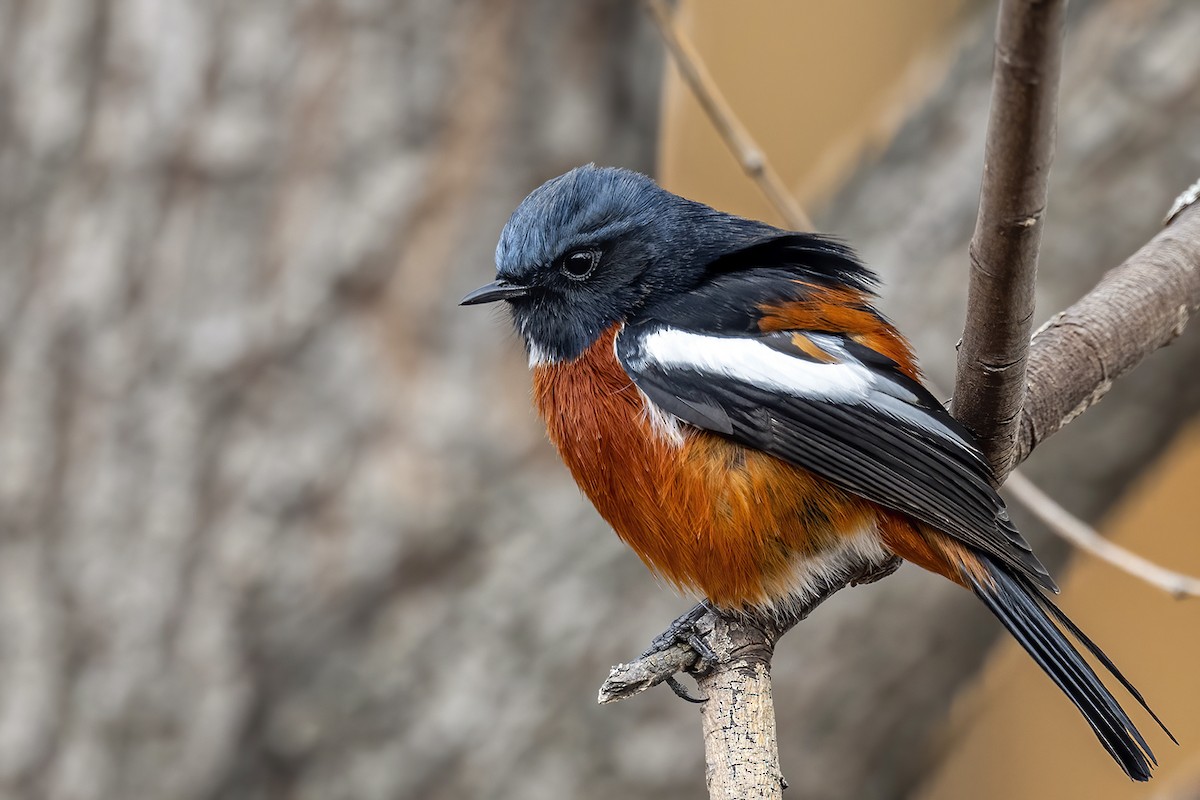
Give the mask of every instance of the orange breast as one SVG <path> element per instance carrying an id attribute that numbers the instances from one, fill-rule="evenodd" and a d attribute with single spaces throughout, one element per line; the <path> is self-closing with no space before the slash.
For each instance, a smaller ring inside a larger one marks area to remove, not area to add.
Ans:
<path id="1" fill-rule="evenodd" d="M 823 564 L 853 541 L 877 547 L 877 507 L 840 490 L 811 473 L 708 432 L 690 428 L 675 440 L 655 429 L 648 417 L 643 398 L 617 361 L 612 345 L 619 328 L 611 328 L 576 361 L 534 367 L 534 398 L 551 438 L 579 485 L 607 521 L 649 567 L 680 588 L 698 590 L 723 608 L 771 604 L 800 589 L 796 584 L 813 564 Z"/>

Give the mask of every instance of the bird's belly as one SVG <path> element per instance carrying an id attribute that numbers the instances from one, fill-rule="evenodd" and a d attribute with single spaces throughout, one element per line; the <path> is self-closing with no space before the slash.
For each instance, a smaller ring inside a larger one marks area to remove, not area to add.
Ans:
<path id="1" fill-rule="evenodd" d="M 620 479 L 590 495 L 603 516 L 651 568 L 682 589 L 698 591 L 719 606 L 728 608 L 771 607 L 812 595 L 826 580 L 860 566 L 864 558 L 877 563 L 889 557 L 881 545 L 875 508 L 816 476 L 772 457 L 701 430 L 689 429 L 678 446 L 651 438 L 646 444 L 647 461 L 658 464 L 653 482 Z"/>
<path id="2" fill-rule="evenodd" d="M 535 369 L 535 398 L 551 439 L 582 489 L 603 516 L 649 567 L 681 590 L 699 592 L 719 606 L 733 608 L 773 606 L 813 592 L 819 579 L 838 573 L 865 557 L 877 562 L 886 558 L 878 532 L 878 509 L 813 474 L 709 432 L 684 425 L 675 435 L 661 424 L 651 424 L 642 399 L 618 365 L 601 357 L 612 352 L 610 342 L 573 363 Z"/>

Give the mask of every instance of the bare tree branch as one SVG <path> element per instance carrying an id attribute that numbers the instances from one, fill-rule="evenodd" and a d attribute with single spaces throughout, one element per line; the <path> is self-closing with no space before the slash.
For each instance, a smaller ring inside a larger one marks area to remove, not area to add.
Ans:
<path id="1" fill-rule="evenodd" d="M 649 653 L 630 664 L 614 666 L 600 691 L 599 703 L 607 703 L 638 694 L 682 671 L 692 672 L 703 695 L 702 724 L 707 766 L 706 780 L 712 800 L 739 800 L 746 798 L 781 800 L 786 783 L 780 771 L 770 668 L 774 646 L 786 628 L 780 628 L 771 620 L 725 616 L 699 605 L 672 624 L 671 632 L 686 630 L 703 640 L 715 664 L 698 663 L 697 653 L 684 643 L 670 643 L 669 635 Z M 818 597 L 802 612 L 804 616 L 841 587 L 831 586 L 829 592 Z"/>
<path id="2" fill-rule="evenodd" d="M 706 775 L 710 798 L 714 800 L 742 800 L 746 798 L 781 800 L 787 784 L 780 770 L 770 665 L 778 635 L 770 626 L 733 620 L 718 625 L 709 641 L 714 645 L 719 664 L 730 664 L 731 668 L 714 669 L 698 676 L 698 686 L 708 699 L 702 706 L 702 728 L 708 767 Z"/>
<path id="3" fill-rule="evenodd" d="M 1115 380 L 1129 371 L 1149 354 L 1177 338 L 1200 304 L 1200 210 L 1194 205 L 1180 212 L 1171 224 L 1119 266 L 1108 273 L 1088 295 L 1055 316 L 1035 335 L 1030 349 L 1025 406 L 1013 464 L 1023 461 L 1033 449 L 1107 394 Z"/>
<path id="4" fill-rule="evenodd" d="M 996 37 L 992 93 L 979 209 L 975 231 L 970 246 L 970 277 L 966 323 L 958 356 L 954 413 L 977 437 L 998 478 L 1012 469 L 1025 385 L 1025 373 L 1034 306 L 1034 288 L 1054 139 L 1066 0 L 1002 0 Z"/>
<path id="5" fill-rule="evenodd" d="M 740 121 L 710 75 L 703 61 L 691 43 L 674 22 L 671 11 L 663 0 L 642 0 L 656 24 L 678 70 L 724 142 L 729 148 L 746 174 L 756 183 L 772 205 L 780 212 L 788 226 L 796 230 L 812 230 L 812 223 L 744 125 Z"/>

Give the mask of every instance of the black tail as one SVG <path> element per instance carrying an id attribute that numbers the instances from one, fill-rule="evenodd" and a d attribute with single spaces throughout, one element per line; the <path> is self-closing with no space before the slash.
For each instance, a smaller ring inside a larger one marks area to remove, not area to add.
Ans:
<path id="1" fill-rule="evenodd" d="M 1108 658 L 1060 609 L 1024 576 L 1012 572 L 1005 566 L 980 554 L 980 559 L 992 579 L 993 585 L 987 586 L 971 578 L 973 590 L 1061 690 L 1066 694 L 1087 720 L 1100 741 L 1130 778 L 1140 781 L 1149 780 L 1151 767 L 1157 764 L 1150 748 L 1128 716 L 1056 622 L 1096 657 L 1105 668 L 1121 683 L 1174 742 L 1174 737 L 1150 709 L 1141 695 Z"/>

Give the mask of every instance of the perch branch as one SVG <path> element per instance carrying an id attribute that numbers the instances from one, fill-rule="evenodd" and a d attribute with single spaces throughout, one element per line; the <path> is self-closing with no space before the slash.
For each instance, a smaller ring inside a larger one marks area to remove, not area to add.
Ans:
<path id="1" fill-rule="evenodd" d="M 706 607 L 696 621 L 688 623 L 691 611 L 672 624 L 672 629 L 682 623 L 704 642 L 717 662 L 713 665 L 698 663 L 697 653 L 685 644 L 663 642 L 663 649 L 649 653 L 632 663 L 614 666 L 600 691 L 599 703 L 606 703 L 632 696 L 685 670 L 694 674 L 705 701 L 702 707 L 702 726 L 707 765 L 706 774 L 710 799 L 732 800 L 752 797 L 779 800 L 786 785 L 779 768 L 777 740 L 769 670 L 774 645 L 783 631 L 769 620 L 729 617 Z M 812 607 L 842 587 L 838 586 L 816 600 Z"/>
<path id="2" fill-rule="evenodd" d="M 993 81 L 978 218 L 970 246 L 970 274 L 966 323 L 958 355 L 954 415 L 975 434 L 997 477 L 1012 470 L 1025 388 L 1025 374 L 1034 305 L 1034 287 L 1047 192 L 1047 181 L 1053 155 L 1056 113 L 1066 0 L 1002 0 L 996 36 Z"/>
<path id="3" fill-rule="evenodd" d="M 867 566 L 845 582 L 828 582 L 783 621 L 764 617 L 724 615 L 702 606 L 678 618 L 671 629 L 685 628 L 701 639 L 716 658 L 716 664 L 701 663 L 692 647 L 660 637 L 653 648 L 634 662 L 614 666 L 600 690 L 599 702 L 603 704 L 633 696 L 685 670 L 695 675 L 700 691 L 706 699 L 702 708 L 702 723 L 706 754 L 708 790 L 712 800 L 740 800 L 744 798 L 779 800 L 787 784 L 780 772 L 770 674 L 770 663 L 776 641 L 793 626 L 807 617 L 815 608 L 845 586 L 873 582 L 895 572 L 901 560 L 893 558 L 883 563 Z"/>
<path id="4" fill-rule="evenodd" d="M 812 230 L 812 223 L 746 128 L 741 122 L 721 92 L 692 43 L 674 22 L 672 12 L 663 0 L 642 0 L 655 23 L 677 69 L 725 144 L 730 150 L 747 176 L 755 182 L 773 206 L 780 212 L 788 227 L 797 230 Z"/>
<path id="5" fill-rule="evenodd" d="M 769 623 L 722 620 L 708 641 L 712 644 L 719 663 L 730 667 L 705 671 L 697 676 L 698 687 L 708 700 L 702 705 L 702 728 L 707 759 L 706 780 L 712 800 L 741 800 L 746 797 L 780 800 L 787 784 L 780 770 L 770 668 L 774 647 L 780 632 Z"/>

